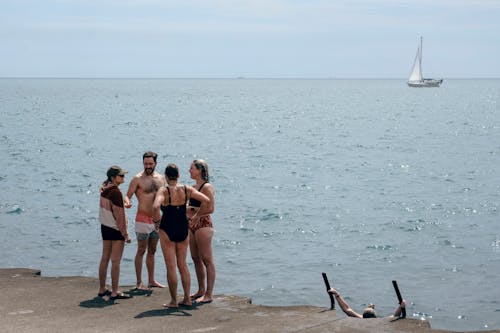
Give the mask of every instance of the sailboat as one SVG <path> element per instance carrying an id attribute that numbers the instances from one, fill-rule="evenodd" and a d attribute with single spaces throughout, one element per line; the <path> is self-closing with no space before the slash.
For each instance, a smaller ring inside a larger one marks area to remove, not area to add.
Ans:
<path id="1" fill-rule="evenodd" d="M 443 81 L 443 79 L 435 79 L 423 78 L 422 69 L 422 37 L 420 37 L 420 44 L 417 50 L 413 66 L 413 69 L 407 83 L 411 87 L 439 87 Z"/>

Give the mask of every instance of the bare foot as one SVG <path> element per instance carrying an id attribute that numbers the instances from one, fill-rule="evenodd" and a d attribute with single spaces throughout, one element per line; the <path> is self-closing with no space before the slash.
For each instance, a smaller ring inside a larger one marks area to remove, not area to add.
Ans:
<path id="1" fill-rule="evenodd" d="M 201 297 L 196 299 L 196 303 L 201 304 L 205 304 L 210 303 L 214 300 L 212 298 L 205 295 L 204 295 Z"/>
<path id="2" fill-rule="evenodd" d="M 153 281 L 155 282 L 149 284 L 148 287 L 149 288 L 155 288 L 153 287 L 160 288 L 165 288 L 165 286 L 156 281 Z"/>
<path id="3" fill-rule="evenodd" d="M 163 304 L 162 306 L 169 309 L 178 309 L 178 304 L 174 302 L 170 302 L 169 304 Z"/>
<path id="4" fill-rule="evenodd" d="M 190 307 L 192 306 L 192 302 L 190 298 L 188 299 L 184 298 L 183 301 L 178 304 L 180 306 Z"/>
<path id="5" fill-rule="evenodd" d="M 191 293 L 190 298 L 193 299 L 193 298 L 196 299 L 201 297 L 204 296 L 204 292 L 196 292 L 198 293 L 192 294 Z"/>
<path id="6" fill-rule="evenodd" d="M 137 290 L 148 290 L 148 288 L 146 288 L 142 282 L 141 282 L 137 284 L 136 287 Z"/>

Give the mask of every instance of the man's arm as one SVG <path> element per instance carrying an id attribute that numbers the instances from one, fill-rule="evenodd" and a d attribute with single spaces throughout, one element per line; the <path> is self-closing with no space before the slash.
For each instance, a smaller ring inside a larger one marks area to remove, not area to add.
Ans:
<path id="1" fill-rule="evenodd" d="M 348 304 L 338 292 L 338 291 L 333 288 L 331 288 L 328 292 L 332 294 L 336 297 L 338 303 L 345 314 L 351 317 L 362 318 L 364 318 L 360 314 L 351 309 L 349 305 Z"/>
<path id="2" fill-rule="evenodd" d="M 138 187 L 138 179 L 136 175 L 135 177 L 133 177 L 129 185 L 126 196 L 124 198 L 124 204 L 125 208 L 131 208 L 132 206 L 131 199 L 132 197 L 135 193 Z"/>
<path id="3" fill-rule="evenodd" d="M 403 300 L 400 305 L 399 304 L 395 311 L 393 315 L 390 316 L 393 317 L 398 318 L 400 317 L 402 312 L 402 308 L 405 308 L 406 302 L 405 304 L 405 300 Z"/>

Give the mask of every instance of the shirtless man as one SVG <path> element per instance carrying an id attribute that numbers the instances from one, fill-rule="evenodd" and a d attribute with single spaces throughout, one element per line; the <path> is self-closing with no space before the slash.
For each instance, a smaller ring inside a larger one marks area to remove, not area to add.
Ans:
<path id="1" fill-rule="evenodd" d="M 131 181 L 126 195 L 124 199 L 125 207 L 132 208 L 131 198 L 135 194 L 139 203 L 135 220 L 135 229 L 137 238 L 138 246 L 137 252 L 135 258 L 135 266 L 137 281 L 137 289 L 144 289 L 155 287 L 164 288 L 165 286 L 156 281 L 154 277 L 155 255 L 159 238 L 158 230 L 153 221 L 153 204 L 156 193 L 164 184 L 163 177 L 157 172 L 154 171 L 157 164 L 157 154 L 153 152 L 149 151 L 143 154 L 143 162 L 144 170 L 137 174 Z M 148 284 L 147 288 L 142 281 L 142 276 L 143 258 L 147 249 L 146 260 L 146 265 L 148 273 Z"/>

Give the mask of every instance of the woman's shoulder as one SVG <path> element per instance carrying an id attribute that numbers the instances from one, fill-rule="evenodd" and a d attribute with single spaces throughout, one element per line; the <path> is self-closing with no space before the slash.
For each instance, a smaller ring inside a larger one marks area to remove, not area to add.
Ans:
<path id="1" fill-rule="evenodd" d="M 201 190 L 199 191 L 203 191 L 205 189 L 213 189 L 213 185 L 209 182 L 207 181 L 203 183 L 202 182 L 201 186 L 197 187 Z"/>
<path id="2" fill-rule="evenodd" d="M 107 195 L 117 195 L 117 194 L 121 195 L 121 192 L 117 185 L 111 184 L 107 184 L 101 188 L 101 193 L 106 196 Z"/>
<path id="3" fill-rule="evenodd" d="M 174 195 L 180 191 L 184 192 L 184 189 L 188 189 L 189 187 L 189 186 L 182 184 L 176 184 L 175 187 L 171 187 L 169 188 L 168 186 L 162 187 L 162 189 L 167 195 L 169 194 L 173 196 Z"/>
<path id="4" fill-rule="evenodd" d="M 205 194 L 209 194 L 214 192 L 214 188 L 212 184 L 208 182 L 205 182 L 203 186 L 201 188 L 200 192 L 201 192 Z"/>

